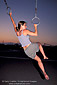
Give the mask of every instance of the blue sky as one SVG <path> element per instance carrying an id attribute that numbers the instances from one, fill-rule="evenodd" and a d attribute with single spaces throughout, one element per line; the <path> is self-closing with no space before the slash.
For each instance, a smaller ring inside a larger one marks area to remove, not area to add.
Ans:
<path id="1" fill-rule="evenodd" d="M 39 42 L 43 43 L 41 44 L 46 43 L 54 45 L 57 45 L 57 0 L 37 0 L 37 15 L 40 19 L 40 25 L 38 27 L 38 36 L 36 37 L 30 37 L 31 40 L 35 42 Z M 17 25 L 20 20 L 25 20 L 27 23 L 28 29 L 32 31 L 34 31 L 34 28 L 32 23 L 31 22 L 31 21 L 35 14 L 35 0 L 7 0 L 8 5 L 11 7 L 12 11 L 12 17 L 14 18 L 16 25 Z M 0 0 L 0 42 L 18 42 L 18 39 L 14 31 L 13 26 L 11 22 L 10 18 L 7 14 L 6 12 L 6 8 L 5 4 L 3 0 Z"/>

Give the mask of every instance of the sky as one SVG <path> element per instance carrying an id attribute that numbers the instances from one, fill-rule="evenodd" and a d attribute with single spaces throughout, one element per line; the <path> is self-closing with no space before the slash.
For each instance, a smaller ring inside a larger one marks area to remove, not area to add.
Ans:
<path id="1" fill-rule="evenodd" d="M 35 37 L 30 36 L 30 40 L 33 42 L 41 42 L 42 44 L 46 43 L 52 45 L 57 45 L 57 0 L 37 0 L 37 15 L 40 19 L 40 25 L 38 27 L 38 35 L 39 36 Z M 11 7 L 12 12 L 12 16 L 17 26 L 19 24 L 17 23 L 21 20 L 23 20 L 27 22 L 27 26 L 29 30 L 34 31 L 34 27 L 32 23 L 31 22 L 32 18 L 35 16 L 35 0 L 6 0 L 9 7 Z M 13 25 L 11 21 L 9 16 L 7 15 L 6 10 L 6 6 L 4 2 L 4 0 L 0 0 L 0 42 L 15 42 L 15 43 L 19 42 L 17 37 L 14 31 Z"/>

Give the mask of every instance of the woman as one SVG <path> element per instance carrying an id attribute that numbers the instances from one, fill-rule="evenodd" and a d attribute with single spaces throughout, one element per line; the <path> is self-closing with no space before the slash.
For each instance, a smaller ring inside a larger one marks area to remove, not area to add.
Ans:
<path id="1" fill-rule="evenodd" d="M 32 32 L 26 29 L 27 27 L 26 22 L 24 21 L 20 21 L 18 24 L 18 28 L 16 25 L 12 17 L 12 13 L 10 11 L 9 16 L 10 14 L 10 18 L 13 24 L 14 28 L 14 29 L 19 40 L 24 50 L 24 51 L 28 57 L 29 57 L 37 61 L 39 66 L 43 72 L 43 73 L 45 77 L 45 79 L 49 80 L 49 77 L 46 73 L 44 69 L 43 63 L 42 62 L 40 58 L 38 58 L 40 57 L 36 55 L 36 51 L 37 53 L 40 49 L 41 54 L 42 53 L 44 57 L 44 59 L 48 59 L 48 56 L 47 58 L 44 52 L 41 44 L 39 43 L 32 43 L 29 39 L 29 35 L 32 36 L 37 36 L 38 35 L 37 30 L 37 24 L 34 24 L 35 30 L 35 32 Z"/>

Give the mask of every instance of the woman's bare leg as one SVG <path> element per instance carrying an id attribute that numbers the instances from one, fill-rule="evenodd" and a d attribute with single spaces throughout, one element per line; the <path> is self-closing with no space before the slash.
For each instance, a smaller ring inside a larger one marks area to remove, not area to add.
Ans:
<path id="1" fill-rule="evenodd" d="M 40 42 L 38 42 L 40 52 L 41 52 L 44 57 L 44 59 L 48 59 L 48 56 L 47 58 L 44 52 L 43 48 Z"/>
<path id="2" fill-rule="evenodd" d="M 44 75 L 46 80 L 49 80 L 49 78 L 44 69 L 43 63 L 42 62 L 40 58 L 36 55 L 34 59 L 38 62 L 38 64 L 42 71 Z"/>

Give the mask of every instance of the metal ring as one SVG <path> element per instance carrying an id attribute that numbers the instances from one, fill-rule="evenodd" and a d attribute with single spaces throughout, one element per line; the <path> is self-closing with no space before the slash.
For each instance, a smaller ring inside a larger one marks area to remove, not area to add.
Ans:
<path id="1" fill-rule="evenodd" d="M 10 12 L 12 12 L 10 7 L 7 7 L 6 11 L 7 9 L 7 11 L 8 16 Z"/>
<path id="2" fill-rule="evenodd" d="M 40 23 L 40 19 L 36 16 L 32 19 L 32 23 L 35 24 L 39 25 Z M 38 20 L 35 20 L 36 19 Z"/>

